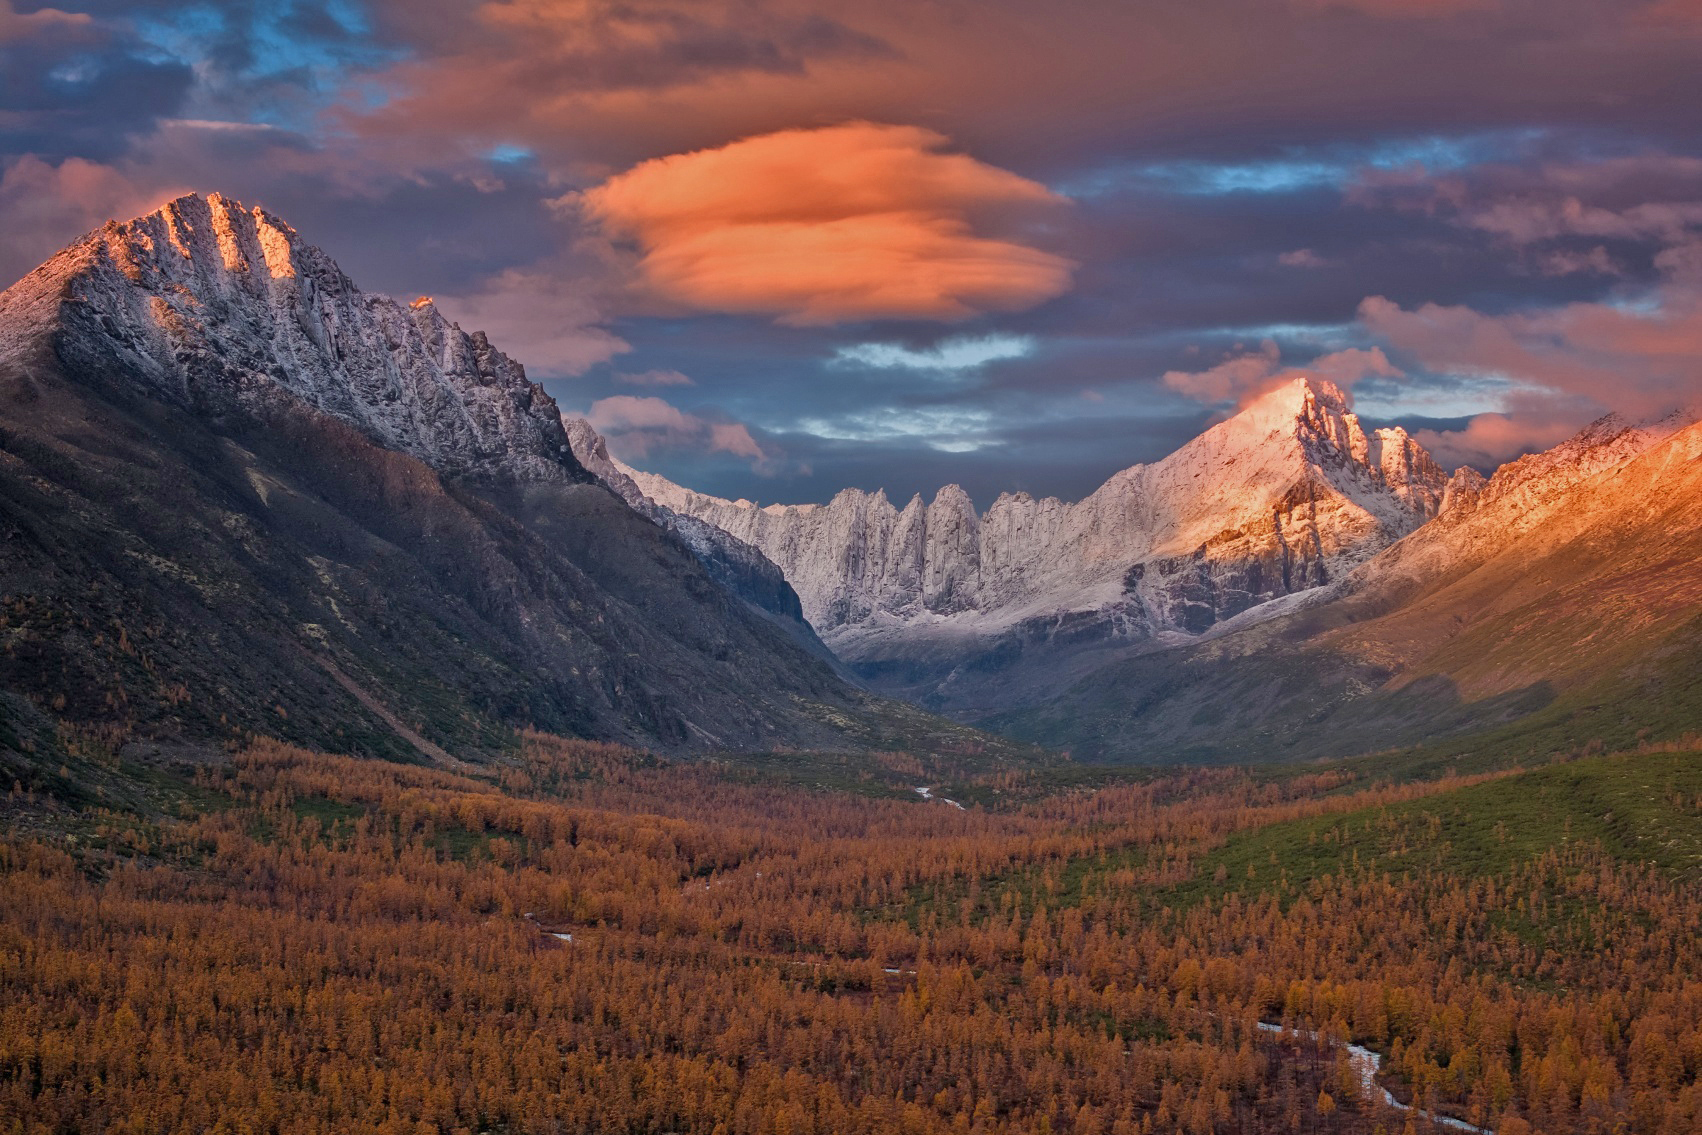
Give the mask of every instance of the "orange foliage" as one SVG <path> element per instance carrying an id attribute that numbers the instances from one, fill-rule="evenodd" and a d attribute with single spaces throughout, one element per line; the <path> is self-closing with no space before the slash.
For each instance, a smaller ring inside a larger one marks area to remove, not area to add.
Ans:
<path id="1" fill-rule="evenodd" d="M 1262 787 L 1224 770 L 1059 795 L 1001 812 L 779 787 L 703 765 L 672 766 L 617 748 L 528 735 L 521 761 L 485 780 L 443 771 L 316 755 L 266 741 L 198 779 L 227 806 L 157 826 L 109 813 L 76 845 L 14 837 L 0 847 L 0 1131 L 227 1131 L 865 1133 L 1065 1132 L 1086 1135 L 1400 1131 L 1406 1118 L 1366 1099 L 1333 1045 L 1276 1040 L 1255 1026 L 1278 1020 L 1384 1050 L 1399 1092 L 1506 1132 L 1702 1131 L 1702 993 L 1698 889 L 1579 848 L 1488 880 L 1422 874 L 1400 884 L 1374 871 L 1170 909 L 1164 887 L 1193 875 L 1192 861 L 1237 829 L 1438 791 L 1437 785 L 1345 793 L 1336 778 Z M 1599 912 L 1587 949 L 1517 932 L 1567 903 Z M 1072 891 L 1072 863 L 1121 864 Z"/>

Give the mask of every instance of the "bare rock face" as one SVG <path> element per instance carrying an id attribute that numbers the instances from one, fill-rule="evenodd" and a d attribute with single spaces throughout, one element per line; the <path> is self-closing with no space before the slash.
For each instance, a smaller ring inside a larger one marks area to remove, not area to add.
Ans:
<path id="1" fill-rule="evenodd" d="M 979 515 L 960 486 L 946 486 L 927 504 L 918 496 L 899 509 L 881 493 L 845 489 L 826 505 L 767 506 L 703 496 L 651 474 L 624 470 L 646 498 L 681 515 L 697 517 L 758 548 L 779 566 L 802 599 L 804 613 L 831 646 L 872 680 L 941 707 L 963 709 L 1012 696 L 1017 662 L 1045 660 L 1053 678 L 1079 673 L 1060 656 L 1135 648 L 1172 635 L 1193 635 L 1276 598 L 1321 586 L 1363 562 L 1439 513 L 1450 480 L 1421 447 L 1398 428 L 1365 432 L 1339 388 L 1304 378 L 1272 392 L 1157 463 L 1127 468 L 1078 504 L 1006 493 Z M 1047 683 L 1026 670 L 1026 697 L 1043 694 Z"/>

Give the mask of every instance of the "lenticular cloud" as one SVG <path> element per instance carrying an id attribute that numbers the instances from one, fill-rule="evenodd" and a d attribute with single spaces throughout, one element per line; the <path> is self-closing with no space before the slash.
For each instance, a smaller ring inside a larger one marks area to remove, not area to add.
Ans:
<path id="1" fill-rule="evenodd" d="M 825 324 L 872 318 L 960 319 L 984 312 L 1024 310 L 1068 290 L 1073 263 L 1029 244 L 1024 237 L 1038 217 L 1065 203 L 1045 186 L 964 155 L 943 152 L 947 138 L 922 128 L 857 122 L 821 129 L 783 131 L 736 141 L 725 146 L 648 161 L 571 200 L 609 233 L 638 246 L 643 281 L 658 297 L 697 310 L 773 314 L 789 324 Z"/>

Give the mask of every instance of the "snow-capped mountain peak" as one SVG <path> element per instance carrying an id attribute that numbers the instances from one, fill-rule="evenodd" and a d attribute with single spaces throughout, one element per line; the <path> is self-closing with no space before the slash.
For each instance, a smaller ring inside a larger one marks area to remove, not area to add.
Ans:
<path id="1" fill-rule="evenodd" d="M 465 333 L 426 299 L 409 305 L 358 289 L 326 254 L 301 240 L 293 228 L 269 213 L 216 194 L 183 196 L 136 220 L 109 223 L 48 261 L 8 292 L 8 332 L 15 336 L 63 317 L 88 323 L 71 340 L 87 348 L 91 367 L 120 363 L 149 378 L 158 394 L 186 407 L 211 407 L 231 398 L 252 407 L 284 391 L 350 424 L 371 439 L 453 474 L 533 480 L 585 480 L 570 451 L 554 401 L 480 332 Z"/>
<path id="2" fill-rule="evenodd" d="M 646 498 L 679 514 L 697 517 L 756 547 L 774 561 L 799 593 L 807 618 L 840 654 L 875 675 L 951 641 L 950 654 L 969 656 L 1013 640 L 1131 645 L 1173 633 L 1197 633 L 1252 606 L 1323 583 L 1366 559 L 1438 513 L 1449 478 L 1402 429 L 1364 430 L 1340 388 L 1317 378 L 1300 378 L 1271 391 L 1158 462 L 1122 469 L 1080 503 L 1004 493 L 982 514 L 957 484 L 897 508 L 881 490 L 844 489 L 825 505 L 757 505 L 702 495 L 652 474 L 621 468 Z"/>

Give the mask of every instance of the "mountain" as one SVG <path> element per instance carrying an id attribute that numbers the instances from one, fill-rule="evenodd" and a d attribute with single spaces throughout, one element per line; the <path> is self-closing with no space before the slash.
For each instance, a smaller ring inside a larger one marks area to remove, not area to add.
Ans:
<path id="1" fill-rule="evenodd" d="M 1442 514 L 1348 575 L 1266 621 L 1101 669 L 1044 706 L 990 716 L 983 723 L 1102 759 L 1239 761 L 1346 755 L 1431 743 L 1451 752 L 1499 750 L 1522 759 L 1545 759 L 1555 753 L 1677 739 L 1702 728 L 1702 426 L 1683 414 L 1644 426 L 1606 417 L 1555 449 L 1505 465 L 1485 484 L 1460 483 Z"/>
<path id="2" fill-rule="evenodd" d="M 1451 480 L 1401 429 L 1364 430 L 1335 385 L 1302 378 L 1273 391 L 1158 462 L 1126 468 L 1078 504 L 1006 493 L 981 515 L 960 487 L 946 486 L 928 504 L 916 496 L 900 510 L 882 494 L 846 489 L 825 505 L 759 506 L 697 494 L 655 475 L 619 467 L 649 502 L 707 523 L 760 550 L 778 566 L 801 597 L 803 612 L 826 642 L 871 685 L 962 716 L 1039 701 L 1112 659 L 1184 640 L 1274 599 L 1326 585 L 1439 513 L 1453 484 L 1456 497 L 1472 488 L 1467 473 Z"/>
<path id="3" fill-rule="evenodd" d="M 565 417 L 561 421 L 572 452 L 581 465 L 636 510 L 674 533 L 690 548 L 713 578 L 754 606 L 799 626 L 815 637 L 804 618 L 801 602 L 779 567 L 751 545 L 706 522 L 673 511 L 646 498 L 625 469 L 608 454 L 605 441 L 585 418 Z"/>
<path id="4" fill-rule="evenodd" d="M 575 456 L 555 402 L 482 335 L 455 327 L 426 298 L 407 304 L 360 291 L 331 260 L 273 215 L 215 195 L 182 197 L 148 216 L 91 233 L 0 295 L 0 581 L 0 719 L 27 711 L 26 699 L 103 736 L 204 741 L 262 733 L 327 749 L 411 757 L 500 751 L 523 726 L 668 750 L 893 745 L 892 726 L 921 720 L 851 687 L 787 628 L 787 590 L 752 558 L 735 596 L 679 536 L 611 493 Z"/>

